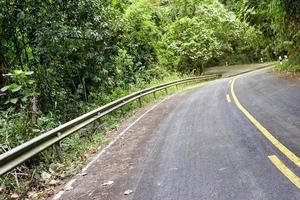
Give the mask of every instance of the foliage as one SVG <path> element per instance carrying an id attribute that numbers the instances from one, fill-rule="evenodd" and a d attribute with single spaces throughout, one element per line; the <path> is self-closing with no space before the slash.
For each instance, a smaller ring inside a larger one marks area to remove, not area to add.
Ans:
<path id="1" fill-rule="evenodd" d="M 9 85 L 7 85 L 1 88 L 1 94 L 7 96 L 7 101 L 4 103 L 7 104 L 11 103 L 14 104 L 21 103 L 25 104 L 27 102 L 28 98 L 37 95 L 33 92 L 35 85 L 34 86 L 35 81 L 33 79 L 29 79 L 28 75 L 29 76 L 33 74 L 33 71 L 25 72 L 21 70 L 13 70 L 12 74 L 7 74 L 4 76 L 8 76 L 12 79 Z"/>
<path id="2" fill-rule="evenodd" d="M 263 38 L 262 42 L 264 49 L 265 54 L 269 57 L 277 60 L 279 56 L 284 57 L 282 56 L 287 55 L 291 58 L 286 66 L 296 66 L 291 68 L 299 69 L 299 61 L 300 31 L 299 33 L 300 27 L 300 2 L 291 0 L 269 0 L 265 1 L 245 0 L 225 0 L 221 2 L 223 2 L 227 7 L 235 12 L 239 17 L 241 19 L 249 23 L 257 29 L 262 32 Z"/>
<path id="3" fill-rule="evenodd" d="M 169 70 L 184 73 L 194 72 L 199 73 L 203 71 L 201 67 L 224 62 L 229 55 L 243 55 L 248 54 L 249 57 L 259 53 L 252 53 L 253 49 L 258 49 L 250 42 L 244 42 L 256 36 L 257 32 L 248 30 L 249 26 L 239 21 L 232 12 L 227 11 L 222 4 L 215 0 L 200 0 L 196 1 L 180 0 L 167 0 L 163 1 L 153 0 L 126 1 L 118 0 L 105 0 L 55 1 L 29 1 L 17 0 L 7 1 L 1 0 L 0 5 L 0 45 L 0 72 L 6 75 L 16 70 L 35 72 L 31 78 L 34 82 L 27 92 L 29 96 L 23 95 L 25 99 L 34 93 L 37 98 L 38 110 L 46 114 L 50 112 L 55 113 L 62 121 L 66 121 L 79 114 L 79 109 L 84 102 L 89 102 L 90 93 L 94 92 L 104 95 L 109 94 L 117 87 L 125 88 L 132 84 L 136 84 L 141 80 L 148 82 L 155 78 L 161 77 L 162 72 Z M 10 85 L 14 91 L 19 88 L 9 76 L 4 76 L 0 83 L 2 87 Z M 21 101 L 15 99 L 10 89 L 10 94 L 1 95 L 1 102 L 12 102 Z M 187 25 L 189 30 L 178 31 Z M 242 48 L 245 43 L 249 44 L 246 50 Z"/>
<path id="4" fill-rule="evenodd" d="M 250 61 L 258 60 L 260 46 L 258 42 L 252 43 L 254 39 L 259 38 L 260 33 L 246 23 L 239 20 L 234 14 L 225 9 L 223 5 L 215 1 L 173 1 L 173 5 L 169 11 L 169 16 L 176 16 L 177 19 L 166 28 L 161 45 L 161 51 L 160 55 L 162 64 L 185 73 L 190 72 L 202 73 L 204 70 L 204 66 L 229 63 L 237 63 L 235 57 L 241 57 L 238 55 L 242 55 Z M 231 60 L 227 58 L 231 56 Z"/>
<path id="5" fill-rule="evenodd" d="M 205 25 L 197 18 L 187 18 L 185 17 L 173 23 L 164 38 L 164 42 L 168 51 L 169 49 L 169 54 L 170 64 L 172 61 L 179 71 L 190 71 L 197 70 L 201 72 L 203 71 L 202 66 L 219 53 L 220 45 L 217 40 L 214 36 L 212 30 L 206 29 L 201 29 Z"/>

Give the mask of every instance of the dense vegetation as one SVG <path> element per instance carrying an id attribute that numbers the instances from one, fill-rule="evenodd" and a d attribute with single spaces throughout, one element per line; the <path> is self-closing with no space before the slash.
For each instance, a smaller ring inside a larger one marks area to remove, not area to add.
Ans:
<path id="1" fill-rule="evenodd" d="M 91 109 L 153 82 L 168 77 L 177 77 L 184 74 L 193 75 L 205 73 L 205 67 L 228 64 L 258 62 L 262 56 L 266 61 L 274 58 L 287 53 L 291 59 L 283 65 L 291 69 L 299 69 L 299 55 L 300 37 L 299 32 L 300 10 L 298 1 L 269 0 L 265 1 L 243 0 L 172 0 L 80 0 L 76 1 L 64 0 L 0 0 L 0 84 L 1 88 L 0 99 L 0 154 L 33 137 Z"/>
<path id="2" fill-rule="evenodd" d="M 279 66 L 279 68 L 288 70 L 294 72 L 299 72 L 300 68 L 300 55 L 299 51 L 300 43 L 300 1 L 288 0 L 267 0 L 263 1 L 249 0 L 222 0 L 221 2 L 225 4 L 227 8 L 235 13 L 239 19 L 243 20 L 262 33 L 263 39 L 261 44 L 264 49 L 264 54 L 278 59 L 279 56 L 284 57 L 284 55 L 288 55 L 288 61 Z"/>
<path id="3" fill-rule="evenodd" d="M 106 0 L 58 1 L 54 0 L 42 1 L 22 0 L 6 1 L 2 0 L 0 6 L 0 21 L 1 25 L 0 50 L 1 92 L 1 130 L 0 139 L 3 150 L 10 148 L 59 123 L 64 122 L 85 111 L 83 104 L 95 102 L 99 105 L 105 103 L 108 96 L 117 90 L 127 90 L 134 85 L 150 82 L 155 79 L 161 79 L 169 74 L 176 73 L 187 73 L 201 74 L 206 66 L 219 64 L 226 61 L 232 63 L 241 58 L 246 62 L 258 60 L 260 56 L 260 49 L 254 45 L 253 40 L 259 40 L 262 36 L 246 23 L 237 19 L 233 12 L 227 11 L 222 4 L 214 0 L 200 1 L 186 1 L 182 0 L 164 1 L 152 1 L 148 0 L 138 1 Z M 224 60 L 229 56 L 233 57 L 229 60 Z"/>

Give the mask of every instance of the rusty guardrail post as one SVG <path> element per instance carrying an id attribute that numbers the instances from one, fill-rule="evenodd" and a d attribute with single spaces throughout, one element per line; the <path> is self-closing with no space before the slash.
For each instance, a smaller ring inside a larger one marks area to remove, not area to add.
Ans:
<path id="1" fill-rule="evenodd" d="M 138 98 L 139 107 L 142 107 L 142 104 L 141 97 Z"/>
<path id="2" fill-rule="evenodd" d="M 60 160 L 58 161 L 62 163 L 63 162 L 62 153 L 60 142 L 59 142 L 54 145 L 57 156 L 57 159 Z M 61 135 L 61 134 L 59 131 L 57 134 L 57 137 L 60 137 Z"/>
<path id="3" fill-rule="evenodd" d="M 157 100 L 156 92 L 151 93 L 153 94 L 155 100 L 156 98 Z"/>
<path id="4" fill-rule="evenodd" d="M 121 115 L 124 116 L 125 116 L 124 107 L 123 107 L 119 110 L 121 110 Z M 124 103 L 126 101 L 121 101 Z"/>

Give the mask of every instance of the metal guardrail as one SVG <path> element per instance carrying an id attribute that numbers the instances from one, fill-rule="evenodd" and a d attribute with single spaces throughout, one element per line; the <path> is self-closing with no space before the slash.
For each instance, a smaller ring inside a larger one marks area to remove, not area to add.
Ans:
<path id="1" fill-rule="evenodd" d="M 13 169 L 22 163 L 36 155 L 52 145 L 59 144 L 60 141 L 69 136 L 73 133 L 93 122 L 98 119 L 112 112 L 126 104 L 138 99 L 140 104 L 141 104 L 140 98 L 153 93 L 155 98 L 155 92 L 174 86 L 181 84 L 195 81 L 206 80 L 212 79 L 220 77 L 220 75 L 208 75 L 206 76 L 202 76 L 183 79 L 159 85 L 136 92 L 107 104 L 89 112 L 55 128 L 36 137 L 8 151 L 0 155 L 0 176 L 1 176 Z"/>

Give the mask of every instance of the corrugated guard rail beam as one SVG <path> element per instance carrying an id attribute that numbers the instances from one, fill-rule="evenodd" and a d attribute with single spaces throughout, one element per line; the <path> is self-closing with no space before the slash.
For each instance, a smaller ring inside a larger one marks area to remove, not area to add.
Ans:
<path id="1" fill-rule="evenodd" d="M 0 155 L 0 176 L 3 175 L 47 148 L 59 142 L 73 133 L 93 122 L 98 119 L 112 112 L 126 104 L 138 99 L 142 97 L 167 88 L 181 84 L 189 82 L 204 80 L 214 79 L 220 77 L 220 75 L 208 75 L 206 76 L 201 76 L 183 79 L 159 85 L 136 92 L 107 104 L 89 112 L 55 128 L 36 137 L 8 151 Z"/>

